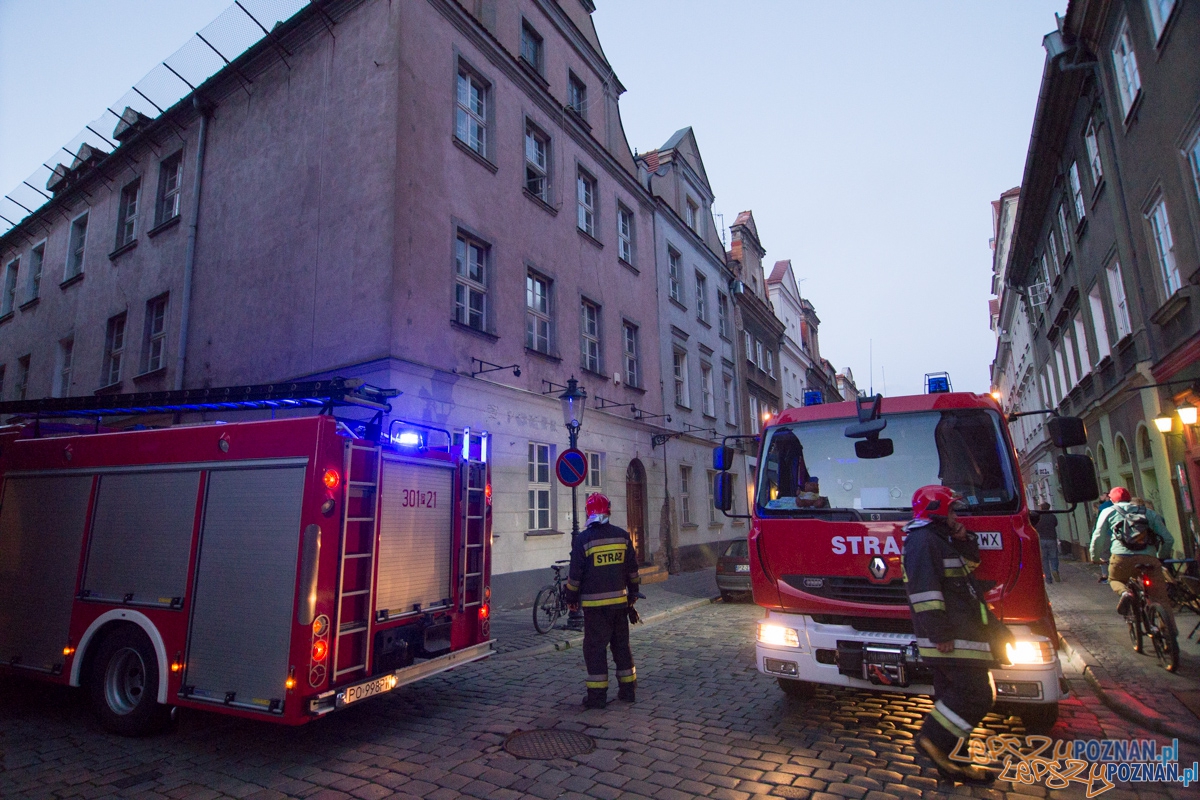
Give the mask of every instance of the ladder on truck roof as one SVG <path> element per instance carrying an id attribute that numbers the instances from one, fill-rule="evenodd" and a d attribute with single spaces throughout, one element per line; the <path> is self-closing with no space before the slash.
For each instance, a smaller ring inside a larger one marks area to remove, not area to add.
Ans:
<path id="1" fill-rule="evenodd" d="M 382 450 L 376 446 L 352 441 L 347 443 L 345 460 L 346 492 L 344 506 L 335 619 L 334 682 L 346 675 L 367 670 L 369 656 L 369 623 L 374 595 L 377 518 L 379 507 L 379 485 L 382 474 Z M 348 660 L 346 666 L 338 666 Z"/>
<path id="2" fill-rule="evenodd" d="M 461 566 L 460 573 L 461 577 L 458 607 L 460 612 L 469 607 L 479 606 L 484 602 L 483 589 L 483 578 L 486 567 L 487 550 L 485 546 L 487 505 L 487 477 L 486 454 L 489 443 L 489 434 L 485 432 L 474 434 L 469 428 L 464 430 L 462 448 L 465 470 L 463 482 L 463 499 Z"/>

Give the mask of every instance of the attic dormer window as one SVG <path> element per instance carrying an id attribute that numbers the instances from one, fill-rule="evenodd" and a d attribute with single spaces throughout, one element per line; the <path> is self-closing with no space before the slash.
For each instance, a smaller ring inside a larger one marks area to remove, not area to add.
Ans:
<path id="1" fill-rule="evenodd" d="M 699 217 L 697 204 L 689 198 L 686 203 L 686 225 L 694 231 L 698 231 L 698 219 Z"/>

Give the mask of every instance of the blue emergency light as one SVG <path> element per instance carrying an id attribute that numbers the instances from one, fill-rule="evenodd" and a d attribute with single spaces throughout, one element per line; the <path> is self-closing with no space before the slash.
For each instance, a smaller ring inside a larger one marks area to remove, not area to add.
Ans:
<path id="1" fill-rule="evenodd" d="M 803 394 L 803 405 L 806 406 L 818 405 L 823 404 L 823 393 L 819 390 L 806 390 Z"/>
<path id="2" fill-rule="evenodd" d="M 925 377 L 927 393 L 948 393 L 952 391 L 950 379 L 947 372 L 940 372 L 936 373 L 927 373 Z"/>

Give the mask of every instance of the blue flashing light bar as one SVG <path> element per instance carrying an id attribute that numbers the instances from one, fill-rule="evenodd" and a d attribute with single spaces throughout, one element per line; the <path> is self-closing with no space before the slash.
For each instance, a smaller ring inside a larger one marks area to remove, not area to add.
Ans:
<path id="1" fill-rule="evenodd" d="M 823 404 L 823 393 L 818 390 L 806 390 L 803 395 L 803 405 L 806 406 L 818 405 Z"/>
<path id="2" fill-rule="evenodd" d="M 402 430 L 391 440 L 400 447 L 419 447 L 422 443 L 422 438 L 420 432 L 409 430 Z"/>
<path id="3" fill-rule="evenodd" d="M 929 373 L 925 375 L 927 393 L 947 393 L 952 392 L 949 374 L 945 372 L 940 372 L 936 373 Z"/>

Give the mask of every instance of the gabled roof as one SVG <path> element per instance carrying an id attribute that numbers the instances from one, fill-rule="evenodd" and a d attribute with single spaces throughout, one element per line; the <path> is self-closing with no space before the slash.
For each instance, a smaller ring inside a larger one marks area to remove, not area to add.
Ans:
<path id="1" fill-rule="evenodd" d="M 672 150 L 683 156 L 700 177 L 711 194 L 712 189 L 701 157 L 699 147 L 692 127 L 688 126 L 675 132 L 658 150 L 663 151 Z"/>
<path id="2" fill-rule="evenodd" d="M 763 250 L 756 226 L 753 216 L 752 211 L 747 210 L 739 213 L 731 227 L 744 227 L 753 238 L 754 244 L 761 250 Z"/>

